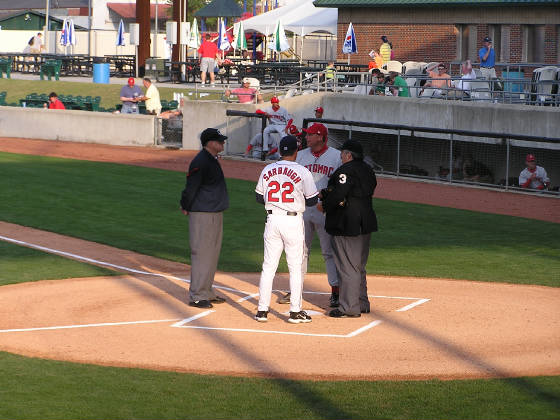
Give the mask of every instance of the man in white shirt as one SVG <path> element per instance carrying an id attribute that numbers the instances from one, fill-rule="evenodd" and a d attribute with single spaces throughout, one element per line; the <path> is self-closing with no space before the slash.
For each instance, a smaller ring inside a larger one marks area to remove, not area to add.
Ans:
<path id="1" fill-rule="evenodd" d="M 526 168 L 520 173 L 519 178 L 519 187 L 524 188 L 542 190 L 548 189 L 550 182 L 550 180 L 545 169 L 542 167 L 537 165 L 535 156 L 532 154 L 528 154 L 526 157 Z"/>
<path id="2" fill-rule="evenodd" d="M 476 96 L 476 92 L 472 92 L 472 80 L 475 80 L 477 77 L 475 72 L 472 67 L 471 61 L 469 60 L 462 63 L 462 76 L 460 80 L 456 80 L 452 81 L 452 86 L 473 98 Z"/>
<path id="3" fill-rule="evenodd" d="M 147 113 L 155 115 L 160 115 L 162 106 L 161 105 L 159 91 L 149 78 L 145 77 L 143 80 L 143 84 L 146 89 L 145 96 L 141 99 L 145 101 L 146 109 Z"/>
<path id="4" fill-rule="evenodd" d="M 264 110 L 257 110 L 257 113 L 263 113 L 267 115 L 269 122 L 263 133 L 264 138 L 263 147 L 263 152 L 268 152 L 268 145 L 273 143 L 273 141 L 270 137 L 272 132 L 280 133 L 282 136 L 287 134 L 287 127 L 288 123 L 292 118 L 286 109 L 280 106 L 278 97 L 271 97 L 271 107 Z"/>

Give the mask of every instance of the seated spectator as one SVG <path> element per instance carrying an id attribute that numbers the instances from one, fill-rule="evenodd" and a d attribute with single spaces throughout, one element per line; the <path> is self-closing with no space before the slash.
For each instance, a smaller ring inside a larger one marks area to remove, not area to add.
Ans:
<path id="1" fill-rule="evenodd" d="M 184 104 L 184 100 L 185 99 L 181 98 L 177 108 L 174 110 L 170 110 L 162 112 L 159 116 L 160 118 L 165 119 L 172 119 L 182 117 L 182 109 Z"/>
<path id="2" fill-rule="evenodd" d="M 472 67 L 471 60 L 466 60 L 468 61 L 463 62 L 461 67 L 462 75 L 461 80 L 455 80 L 451 82 L 453 87 L 457 89 L 456 95 L 464 95 L 474 97 L 474 92 L 471 92 L 472 88 L 472 80 L 476 80 L 476 74 Z"/>
<path id="3" fill-rule="evenodd" d="M 526 168 L 520 173 L 519 178 L 519 186 L 522 188 L 528 188 L 532 189 L 543 190 L 548 189 L 550 183 L 550 179 L 548 178 L 546 170 L 542 167 L 537 165 L 535 156 L 532 154 L 528 154 L 526 157 Z"/>
<path id="4" fill-rule="evenodd" d="M 493 177 L 492 173 L 489 168 L 480 162 L 475 160 L 472 155 L 466 155 L 463 161 L 463 180 L 468 181 L 483 183 L 493 183 Z"/>
<path id="5" fill-rule="evenodd" d="M 384 63 L 383 58 L 383 57 L 374 50 L 371 50 L 369 54 L 368 54 L 372 59 L 373 60 L 368 63 L 368 68 L 369 70 L 374 69 L 381 69 Z"/>
<path id="6" fill-rule="evenodd" d="M 231 90 L 227 89 L 225 92 L 225 96 L 228 98 L 233 94 L 238 96 L 239 103 L 255 103 L 255 99 L 259 103 L 263 103 L 263 99 L 261 94 L 254 88 L 249 87 L 251 82 L 249 78 L 244 78 L 242 81 L 242 87 L 235 89 Z"/>
<path id="7" fill-rule="evenodd" d="M 446 69 L 442 62 L 435 66 L 427 69 L 430 79 L 424 85 L 420 92 L 420 96 L 433 96 L 440 97 L 446 95 L 449 89 L 452 87 L 451 82 L 451 76 L 445 72 Z M 433 90 L 424 91 L 429 88 Z M 432 94 L 428 94 L 429 91 Z"/>
<path id="8" fill-rule="evenodd" d="M 371 73 L 375 75 L 375 83 L 372 87 L 369 93 L 369 95 L 379 95 L 383 96 L 385 95 L 386 81 L 385 76 L 382 72 L 377 69 L 374 69 Z"/>
<path id="9" fill-rule="evenodd" d="M 48 108 L 51 109 L 66 109 L 63 103 L 59 100 L 57 95 L 54 91 L 49 94 L 49 101 Z M 45 109 L 47 106 L 45 103 L 44 105 Z"/>
<path id="10" fill-rule="evenodd" d="M 389 72 L 389 84 L 390 90 L 393 96 L 406 97 L 410 97 L 409 89 L 406 81 L 394 71 Z"/>

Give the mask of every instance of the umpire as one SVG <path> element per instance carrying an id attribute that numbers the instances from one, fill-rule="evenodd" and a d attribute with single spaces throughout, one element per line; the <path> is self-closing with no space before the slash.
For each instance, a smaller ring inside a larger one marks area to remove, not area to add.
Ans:
<path id="1" fill-rule="evenodd" d="M 223 303 L 225 299 L 215 294 L 212 288 L 221 248 L 223 232 L 223 211 L 229 207 L 229 199 L 223 172 L 217 158 L 218 154 L 224 150 L 224 143 L 227 138 L 214 128 L 207 128 L 202 132 L 200 137 L 202 149 L 191 162 L 186 178 L 186 186 L 182 193 L 180 204 L 182 213 L 189 216 L 189 241 L 191 252 L 191 275 L 189 292 L 190 298 L 190 306 L 201 308 L 209 308 L 213 307 L 212 303 Z"/>
<path id="2" fill-rule="evenodd" d="M 341 152 L 341 159 L 343 164 L 330 177 L 327 188 L 321 191 L 323 209 L 326 213 L 325 229 L 333 238 L 333 245 L 334 257 L 340 278 L 339 283 L 340 290 L 339 303 L 339 308 L 332 310 L 328 315 L 335 318 L 352 317 L 360 317 L 362 313 L 370 313 L 370 305 L 367 293 L 366 271 L 365 267 L 368 259 L 371 233 L 377 231 L 377 219 L 372 204 L 372 197 L 377 184 L 376 177 L 373 169 L 363 161 L 363 150 L 360 143 L 349 140 L 342 145 Z"/>

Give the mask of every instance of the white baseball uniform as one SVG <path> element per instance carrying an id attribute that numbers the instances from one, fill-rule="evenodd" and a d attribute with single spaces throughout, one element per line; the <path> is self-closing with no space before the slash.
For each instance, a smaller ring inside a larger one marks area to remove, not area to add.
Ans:
<path id="1" fill-rule="evenodd" d="M 264 258 L 260 280 L 258 311 L 268 311 L 270 305 L 273 281 L 282 252 L 285 251 L 289 271 L 291 296 L 290 307 L 290 312 L 301 312 L 303 283 L 302 266 L 304 243 L 304 228 L 302 215 L 306 207 L 306 200 L 317 196 L 318 192 L 310 172 L 296 162 L 281 160 L 265 167 L 261 173 L 256 187 L 255 192 L 263 196 L 266 210 L 268 214 L 264 232 Z"/>
<path id="2" fill-rule="evenodd" d="M 546 170 L 542 167 L 537 165 L 533 173 L 527 167 L 520 173 L 519 178 L 519 185 L 522 186 L 529 180 L 534 173 L 536 174 L 536 177 L 532 180 L 528 186 L 528 188 L 535 189 L 541 188 L 546 183 L 550 182 L 550 179 L 548 178 Z"/>
<path id="3" fill-rule="evenodd" d="M 307 271 L 308 259 L 315 231 L 317 232 L 327 272 L 328 280 L 330 286 L 338 286 L 338 275 L 333 255 L 332 244 L 332 237 L 325 231 L 325 214 L 321 212 L 314 206 L 306 209 L 303 216 L 305 232 L 305 245 L 302 269 L 304 275 Z M 342 164 L 340 156 L 340 151 L 331 147 L 326 146 L 317 153 L 313 153 L 310 148 L 306 148 L 298 153 L 296 161 L 310 171 L 317 188 L 319 191 L 327 187 L 328 181 L 332 173 Z"/>
<path id="4" fill-rule="evenodd" d="M 269 116 L 269 123 L 264 130 L 264 135 L 265 141 L 263 146 L 265 151 L 268 151 L 268 146 L 273 140 L 270 139 L 270 133 L 276 132 L 281 134 L 282 136 L 285 135 L 285 129 L 289 120 L 292 118 L 286 109 L 280 106 L 278 110 L 274 111 L 272 107 L 270 107 L 264 110 Z"/>
<path id="5" fill-rule="evenodd" d="M 257 133 L 251 140 L 249 144 L 254 147 L 250 150 L 252 157 L 256 159 L 260 159 L 263 148 L 262 143 L 262 139 L 263 137 L 261 133 Z M 278 147 L 278 142 L 274 135 L 268 136 L 270 142 L 267 146 L 266 150 L 270 151 Z M 268 157 L 270 159 L 279 159 L 280 157 L 279 153 L 276 152 Z"/>

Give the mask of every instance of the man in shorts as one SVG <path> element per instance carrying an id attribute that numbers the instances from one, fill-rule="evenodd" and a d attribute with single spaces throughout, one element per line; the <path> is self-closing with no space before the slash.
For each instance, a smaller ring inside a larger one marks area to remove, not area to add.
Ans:
<path id="1" fill-rule="evenodd" d="M 208 72 L 210 75 L 210 82 L 211 86 L 215 86 L 215 75 L 214 70 L 216 66 L 216 58 L 219 51 L 216 43 L 211 42 L 211 37 L 210 33 L 205 35 L 205 40 L 200 46 L 198 51 L 200 55 L 201 59 L 200 63 L 201 77 L 201 83 L 204 85 L 206 82 L 206 73 Z"/>

